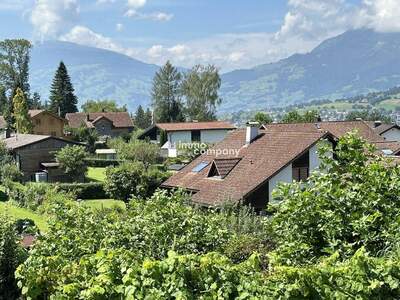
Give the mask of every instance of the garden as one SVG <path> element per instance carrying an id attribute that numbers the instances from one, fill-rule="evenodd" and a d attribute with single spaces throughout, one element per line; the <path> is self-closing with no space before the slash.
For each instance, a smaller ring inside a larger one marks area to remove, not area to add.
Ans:
<path id="1" fill-rule="evenodd" d="M 126 208 L 117 207 L 93 209 L 77 201 L 73 192 L 47 190 L 35 210 L 48 216 L 48 230 L 38 234 L 38 239 L 32 250 L 28 251 L 18 245 L 19 234 L 8 216 L 1 216 L 0 229 L 0 289 L 6 299 L 21 296 L 31 299 L 297 299 L 398 299 L 400 295 L 399 217 L 400 213 L 400 168 L 390 159 L 377 155 L 373 147 L 352 133 L 339 140 L 334 159 L 322 148 L 320 152 L 325 172 L 314 172 L 307 183 L 282 184 L 274 194 L 275 204 L 267 206 L 268 218 L 257 215 L 249 208 L 227 203 L 217 209 L 204 209 L 191 203 L 190 196 L 183 191 L 165 191 L 145 192 L 143 188 L 137 189 L 125 200 Z M 121 167 L 121 174 L 137 174 L 139 165 Z M 106 169 L 107 178 L 115 176 L 115 169 Z M 145 167 L 139 171 L 147 172 Z"/>

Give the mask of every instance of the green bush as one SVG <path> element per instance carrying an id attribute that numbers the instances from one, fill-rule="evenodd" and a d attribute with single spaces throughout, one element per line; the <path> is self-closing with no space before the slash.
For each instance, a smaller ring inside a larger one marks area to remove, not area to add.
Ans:
<path id="1" fill-rule="evenodd" d="M 122 160 L 113 159 L 115 160 L 109 159 L 104 159 L 92 158 L 88 158 L 84 161 L 86 161 L 88 167 L 102 167 L 117 166 L 123 162 Z"/>
<path id="2" fill-rule="evenodd" d="M 91 182 L 87 183 L 65 183 L 57 184 L 56 186 L 58 190 L 74 194 L 76 198 L 83 199 L 103 199 L 108 198 L 108 196 L 105 191 L 103 183 L 94 182 Z"/>
<path id="3" fill-rule="evenodd" d="M 20 264 L 26 259 L 26 254 L 20 245 L 14 225 L 6 215 L 0 215 L 0 299 L 17 299 L 20 293 L 19 289 L 18 289 L 14 274 L 19 264 Z"/>

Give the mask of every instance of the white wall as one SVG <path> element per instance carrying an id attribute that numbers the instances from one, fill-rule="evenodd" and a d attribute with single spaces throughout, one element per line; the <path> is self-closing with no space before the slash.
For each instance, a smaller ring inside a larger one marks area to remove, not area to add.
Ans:
<path id="1" fill-rule="evenodd" d="M 269 180 L 269 200 L 271 203 L 272 199 L 272 192 L 280 182 L 288 183 L 292 182 L 292 164 L 291 164 L 287 166 L 287 167 L 283 169 L 277 174 Z"/>
<path id="2" fill-rule="evenodd" d="M 318 142 L 317 144 L 310 148 L 309 153 L 309 161 L 310 159 L 309 168 L 309 173 L 312 174 L 310 173 L 318 168 L 319 168 L 321 160 L 320 159 L 318 155 L 318 149 L 320 145 L 320 143 L 325 142 L 323 143 L 328 143 L 329 147 L 333 150 L 333 146 L 331 142 L 329 141 L 320 141 L 322 142 Z M 327 155 L 331 155 L 333 154 L 332 152 Z"/>
<path id="3" fill-rule="evenodd" d="M 227 134 L 230 131 L 228 130 L 202 130 L 200 134 L 201 134 L 201 142 L 206 143 L 216 143 L 224 139 Z"/>
<path id="4" fill-rule="evenodd" d="M 396 128 L 393 128 L 384 133 L 381 135 L 388 141 L 400 141 L 400 130 Z"/>

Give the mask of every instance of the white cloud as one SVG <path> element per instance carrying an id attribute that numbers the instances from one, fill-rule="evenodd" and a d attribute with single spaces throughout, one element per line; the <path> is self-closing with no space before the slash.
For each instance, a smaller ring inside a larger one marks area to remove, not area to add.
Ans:
<path id="1" fill-rule="evenodd" d="M 36 35 L 41 38 L 50 38 L 57 37 L 60 33 L 60 32 L 73 25 L 78 20 L 79 14 L 79 6 L 77 0 L 37 0 L 32 10 L 30 20 L 33 26 Z"/>
<path id="2" fill-rule="evenodd" d="M 124 25 L 120 23 L 117 23 L 116 26 L 116 30 L 119 32 L 123 31 L 124 27 Z"/>
<path id="3" fill-rule="evenodd" d="M 400 0 L 364 0 L 361 10 L 359 12 L 357 22 L 358 20 L 358 26 L 361 26 L 371 28 L 377 31 L 385 32 L 400 31 Z"/>
<path id="4" fill-rule="evenodd" d="M 159 21 L 164 22 L 169 21 L 173 18 L 173 14 L 168 14 L 163 12 L 143 13 L 136 11 L 138 10 L 132 9 L 130 9 L 123 15 L 127 17 L 145 20 L 148 20 Z"/>
<path id="5" fill-rule="evenodd" d="M 127 6 L 131 8 L 136 9 L 143 7 L 146 3 L 148 1 L 144 0 L 128 0 L 127 2 Z"/>

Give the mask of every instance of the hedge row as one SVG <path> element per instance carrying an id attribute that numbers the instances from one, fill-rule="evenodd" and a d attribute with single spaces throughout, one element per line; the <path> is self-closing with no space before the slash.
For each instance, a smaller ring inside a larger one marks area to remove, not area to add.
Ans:
<path id="1" fill-rule="evenodd" d="M 57 186 L 61 191 L 70 192 L 74 193 L 78 199 L 104 199 L 109 197 L 106 193 L 104 189 L 104 184 L 102 183 L 95 182 L 91 182 L 89 183 L 61 183 L 57 184 Z"/>
<path id="2" fill-rule="evenodd" d="M 103 159 L 93 158 L 89 158 L 84 161 L 86 161 L 88 166 L 91 167 L 101 167 L 116 166 L 123 162 L 122 160 L 112 159 Z"/>

